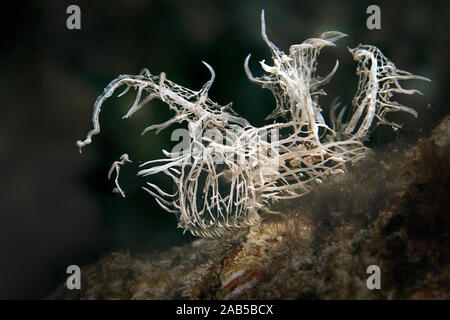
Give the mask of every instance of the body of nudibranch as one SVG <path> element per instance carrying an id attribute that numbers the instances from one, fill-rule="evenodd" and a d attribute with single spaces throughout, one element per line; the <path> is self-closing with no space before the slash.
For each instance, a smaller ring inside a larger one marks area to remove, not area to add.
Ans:
<path id="1" fill-rule="evenodd" d="M 180 227 L 198 236 L 214 237 L 219 236 L 234 228 L 244 227 L 258 223 L 260 219 L 259 212 L 274 201 L 298 197 L 308 192 L 318 182 L 330 175 L 345 172 L 345 163 L 362 159 L 369 149 L 363 144 L 370 131 L 379 123 L 398 128 L 398 124 L 388 121 L 385 117 L 386 113 L 402 111 L 417 116 L 415 110 L 390 100 L 394 93 L 412 94 L 419 91 L 403 89 L 398 81 L 412 79 L 429 80 L 398 69 L 375 46 L 361 45 L 349 50 L 358 64 L 359 83 L 357 92 L 352 102 L 353 109 L 348 121 L 344 121 L 345 108 L 340 108 L 334 103 L 329 109 L 330 123 L 326 123 L 322 114 L 324 107 L 319 104 L 319 97 L 324 94 L 322 86 L 331 80 L 340 63 L 326 76 L 316 76 L 316 60 L 322 48 L 333 45 L 346 34 L 334 31 L 323 33 L 320 37 L 309 39 L 298 45 L 291 45 L 288 55 L 276 47 L 267 37 L 263 10 L 261 17 L 261 33 L 272 54 L 273 66 L 266 64 L 264 60 L 259 63 L 266 74 L 260 77 L 253 76 L 248 65 L 250 54 L 245 61 L 244 67 L 248 78 L 253 82 L 272 91 L 276 99 L 275 110 L 267 117 L 276 121 L 263 127 L 255 127 L 231 110 L 231 105 L 222 106 L 208 98 L 208 92 L 215 78 L 214 69 L 204 62 L 211 73 L 211 78 L 198 92 L 181 86 L 167 79 L 166 74 L 152 75 L 146 68 L 138 75 L 121 75 L 110 83 L 95 103 L 93 117 L 94 128 L 89 132 L 85 140 L 76 142 L 80 149 L 92 141 L 92 136 L 100 132 L 99 115 L 103 102 L 120 87 L 125 86 L 125 94 L 130 88 L 137 90 L 135 102 L 123 118 L 128 118 L 153 99 L 159 99 L 175 112 L 175 117 L 161 124 L 152 125 L 145 129 L 143 133 L 153 130 L 157 132 L 174 124 L 186 122 L 191 143 L 181 152 L 163 152 L 166 158 L 148 161 L 142 164 L 138 175 L 147 177 L 160 173 L 167 175 L 175 184 L 175 192 L 168 193 L 149 181 L 143 188 L 152 195 L 161 207 L 177 216 Z M 131 160 L 124 155 L 121 160 L 114 163 L 113 167 L 118 175 L 120 166 Z M 116 190 L 125 196 L 116 176 Z M 211 138 L 211 129 L 223 139 Z"/>

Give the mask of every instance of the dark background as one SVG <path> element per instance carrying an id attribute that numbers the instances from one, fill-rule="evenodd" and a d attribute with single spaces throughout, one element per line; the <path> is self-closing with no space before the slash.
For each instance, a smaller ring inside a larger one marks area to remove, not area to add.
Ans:
<path id="1" fill-rule="evenodd" d="M 120 74 L 136 74 L 146 66 L 154 75 L 164 71 L 170 80 L 192 89 L 199 89 L 211 76 L 200 60 L 206 60 L 216 71 L 216 81 L 210 92 L 211 99 L 223 104 L 233 101 L 235 110 L 255 125 L 260 125 L 275 105 L 271 94 L 248 81 L 243 70 L 243 62 L 248 53 L 252 53 L 251 68 L 255 75 L 261 75 L 258 60 L 272 61 L 260 35 L 260 11 L 265 8 L 268 37 L 283 50 L 328 30 L 339 30 L 350 36 L 339 41 L 338 48 L 326 48 L 319 60 L 319 75 L 330 71 L 337 57 L 341 62 L 334 80 L 324 88 L 329 95 L 320 100 L 325 108 L 338 95 L 344 103 L 349 103 L 356 89 L 355 64 L 345 48 L 364 43 L 376 45 L 400 68 L 433 79 L 432 83 L 414 81 L 404 85 L 420 89 L 425 96 L 403 97 L 398 100 L 419 110 L 419 119 L 404 118 L 405 127 L 394 136 L 389 129 L 378 129 L 369 143 L 373 145 L 389 143 L 394 139 L 413 140 L 426 135 L 448 109 L 450 5 L 444 1 L 263 1 L 136 1 L 21 1 L 1 4 L 0 90 L 1 102 L 0 125 L 0 298 L 44 298 L 66 279 L 65 268 L 71 264 L 83 265 L 93 262 L 106 252 L 120 250 L 135 252 L 163 250 L 195 239 L 176 227 L 176 218 L 161 210 L 153 199 L 140 188 L 146 181 L 135 176 L 138 162 L 162 157 L 161 149 L 171 150 L 170 131 L 140 137 L 141 130 L 150 124 L 162 122 L 170 116 L 164 103 L 153 102 L 130 119 L 120 120 L 132 104 L 133 94 L 111 99 L 103 106 L 102 131 L 80 155 L 74 143 L 90 130 L 93 103 L 106 85 Z M 111 192 L 114 182 L 106 180 L 110 164 L 126 152 L 136 161 L 122 169 L 121 182 L 128 195 L 125 199 Z M 381 9 L 382 30 L 366 29 L 366 7 L 377 3 Z M 81 30 L 68 30 L 66 9 L 72 3 L 81 7 Z M 166 183 L 152 177 L 154 183 Z"/>

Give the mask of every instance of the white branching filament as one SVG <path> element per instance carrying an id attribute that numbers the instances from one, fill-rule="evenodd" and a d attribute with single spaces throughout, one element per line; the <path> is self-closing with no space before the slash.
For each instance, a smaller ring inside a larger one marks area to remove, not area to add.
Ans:
<path id="1" fill-rule="evenodd" d="M 222 107 L 207 96 L 216 74 L 207 63 L 203 62 L 211 73 L 211 79 L 198 91 L 190 90 L 168 80 L 164 73 L 154 76 L 146 68 L 138 75 L 121 75 L 110 83 L 95 103 L 92 121 L 94 126 L 84 141 L 77 141 L 79 149 L 92 142 L 92 136 L 100 132 L 99 116 L 102 103 L 121 86 L 126 87 L 122 95 L 132 88 L 137 90 L 135 102 L 123 118 L 128 118 L 155 98 L 165 102 L 176 115 L 166 122 L 147 127 L 142 134 L 155 129 L 156 133 L 176 123 L 187 122 L 191 142 L 185 152 L 163 151 L 166 158 L 148 161 L 142 164 L 138 176 L 148 176 L 163 173 L 171 178 L 175 186 L 174 193 L 169 193 L 149 182 L 144 189 L 151 194 L 162 208 L 177 215 L 180 227 L 196 235 L 210 237 L 220 236 L 231 229 L 252 225 L 259 222 L 261 210 L 270 211 L 268 205 L 277 200 L 299 197 L 310 191 L 314 184 L 338 173 L 345 173 L 345 163 L 357 161 L 365 156 L 369 150 L 363 143 L 371 129 L 380 123 L 398 126 L 384 118 L 388 112 L 404 111 L 416 116 L 415 110 L 389 100 L 394 93 L 412 94 L 419 91 L 403 89 L 398 80 L 416 79 L 429 80 L 397 69 L 375 46 L 361 45 L 349 51 L 358 63 L 359 87 L 353 102 L 353 113 L 348 121 L 344 121 L 345 108 L 340 108 L 335 102 L 329 109 L 330 124 L 326 125 L 318 98 L 326 93 L 320 88 L 331 80 L 338 67 L 338 61 L 329 75 L 321 77 L 316 75 L 316 60 L 322 47 L 335 46 L 334 42 L 345 36 L 339 32 L 325 32 L 318 38 L 309 39 L 299 45 L 292 45 L 287 54 L 278 49 L 267 37 L 265 29 L 264 11 L 261 20 L 262 36 L 272 53 L 273 66 L 267 65 L 264 60 L 259 63 L 266 74 L 260 77 L 254 77 L 248 66 L 250 54 L 245 61 L 245 71 L 251 81 L 272 91 L 276 99 L 276 108 L 267 119 L 284 120 L 258 128 L 232 111 L 231 104 Z M 115 162 L 109 174 L 116 169 L 116 189 L 125 196 L 117 181 L 120 167 L 129 159 L 123 155 L 120 162 Z M 215 139 L 207 132 L 222 137 L 225 141 Z"/>
<path id="2" fill-rule="evenodd" d="M 108 173 L 108 179 L 112 179 L 111 178 L 112 173 L 115 169 L 116 173 L 115 183 L 116 187 L 113 190 L 113 192 L 117 192 L 121 194 L 123 198 L 124 196 L 125 198 L 125 193 L 120 186 L 118 180 L 120 172 L 120 167 L 126 163 L 127 162 L 132 162 L 129 158 L 128 154 L 123 154 L 120 159 L 120 161 L 115 161 L 112 165 Z"/>

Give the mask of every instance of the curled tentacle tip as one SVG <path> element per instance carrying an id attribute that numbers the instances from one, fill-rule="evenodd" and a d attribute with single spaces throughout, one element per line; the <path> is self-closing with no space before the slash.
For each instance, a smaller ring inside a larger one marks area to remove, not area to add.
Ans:
<path id="1" fill-rule="evenodd" d="M 209 87 L 215 79 L 215 72 L 214 70 L 206 61 L 202 60 L 202 63 L 207 67 L 211 74 L 211 79 L 208 81 Z M 206 92 L 209 88 L 207 85 Z"/>
<path id="2" fill-rule="evenodd" d="M 206 61 L 202 60 L 202 63 L 209 69 L 212 74 L 213 74 L 215 73 L 212 67 L 211 68 L 211 64 L 210 66 Z"/>
<path id="3" fill-rule="evenodd" d="M 85 146 L 86 145 L 91 143 L 91 139 L 87 138 L 87 139 L 83 141 L 79 140 L 76 143 L 77 146 L 80 147 L 80 148 Z"/>
<path id="4" fill-rule="evenodd" d="M 82 152 L 82 148 L 85 144 L 83 141 L 79 140 L 76 142 L 76 144 L 79 149 L 79 153 L 81 154 Z"/>

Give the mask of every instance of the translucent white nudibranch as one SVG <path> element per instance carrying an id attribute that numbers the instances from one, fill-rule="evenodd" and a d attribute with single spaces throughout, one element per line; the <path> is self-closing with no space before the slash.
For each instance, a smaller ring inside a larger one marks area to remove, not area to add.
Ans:
<path id="1" fill-rule="evenodd" d="M 167 79 L 166 74 L 152 75 L 146 68 L 139 75 L 121 75 L 109 84 L 95 102 L 92 119 L 93 127 L 84 140 L 77 141 L 77 146 L 81 149 L 92 142 L 92 137 L 100 132 L 99 116 L 103 102 L 120 87 L 125 86 L 123 94 L 132 89 L 137 90 L 135 101 L 123 118 L 129 118 L 154 99 L 159 99 L 175 112 L 174 117 L 164 123 L 150 125 L 142 133 L 163 130 L 176 123 L 187 123 L 190 143 L 184 153 L 163 151 L 165 158 L 144 162 L 138 175 L 147 177 L 160 173 L 169 177 L 174 185 L 174 191 L 170 194 L 149 181 L 144 188 L 164 210 L 175 214 L 179 221 L 178 226 L 198 236 L 211 237 L 219 236 L 234 228 L 240 228 L 259 223 L 261 210 L 270 211 L 269 206 L 274 201 L 302 196 L 318 183 L 323 183 L 330 175 L 345 174 L 345 162 L 361 160 L 369 150 L 363 143 L 372 129 L 378 124 L 399 125 L 387 120 L 385 115 L 390 112 L 402 111 L 417 116 L 416 111 L 391 100 L 394 93 L 413 94 L 419 91 L 401 87 L 399 81 L 412 79 L 429 80 L 397 69 L 375 46 L 361 45 L 349 50 L 358 64 L 357 71 L 359 78 L 358 90 L 353 100 L 349 120 L 345 121 L 346 110 L 334 102 L 328 109 L 319 103 L 319 98 L 326 93 L 321 87 L 331 80 L 339 65 L 338 60 L 329 75 L 321 76 L 316 74 L 317 58 L 322 48 L 330 46 L 346 35 L 336 31 L 322 33 L 318 38 L 312 38 L 290 47 L 288 53 L 284 53 L 270 41 L 267 35 L 263 10 L 261 17 L 261 35 L 271 52 L 273 65 L 260 60 L 260 66 L 266 73 L 259 77 L 254 77 L 249 67 L 250 55 L 245 59 L 244 68 L 249 80 L 272 91 L 276 101 L 275 109 L 267 118 L 275 121 L 262 127 L 255 127 L 231 110 L 231 104 L 223 106 L 209 99 L 208 92 L 215 78 L 213 67 L 204 62 L 212 77 L 197 91 L 186 88 Z M 125 153 L 119 161 L 114 162 L 109 174 L 116 170 L 116 190 L 126 196 L 118 182 L 120 167 L 130 160 Z M 207 130 L 217 130 L 223 138 L 223 142 L 210 138 Z M 323 110 L 328 110 L 330 123 L 326 124 Z"/>

